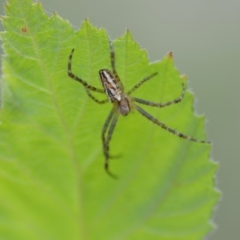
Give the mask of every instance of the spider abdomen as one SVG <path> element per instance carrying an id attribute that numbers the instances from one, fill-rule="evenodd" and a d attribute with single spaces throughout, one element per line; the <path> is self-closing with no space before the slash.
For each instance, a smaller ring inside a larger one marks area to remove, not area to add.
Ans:
<path id="1" fill-rule="evenodd" d="M 118 110 L 121 115 L 125 116 L 131 111 L 130 108 L 129 101 L 127 97 L 125 96 L 124 95 L 118 103 Z"/>

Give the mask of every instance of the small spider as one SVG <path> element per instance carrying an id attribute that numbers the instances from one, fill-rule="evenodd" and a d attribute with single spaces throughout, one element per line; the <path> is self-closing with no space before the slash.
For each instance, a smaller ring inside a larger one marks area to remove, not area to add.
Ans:
<path id="1" fill-rule="evenodd" d="M 200 140 L 186 135 L 171 128 L 164 124 L 144 110 L 139 106 L 135 104 L 135 102 L 141 104 L 161 108 L 169 106 L 181 102 L 184 96 L 186 88 L 184 84 L 182 84 L 182 91 L 181 95 L 177 98 L 171 101 L 163 103 L 158 103 L 149 101 L 134 97 L 129 96 L 144 83 L 151 79 L 159 73 L 156 72 L 144 78 L 135 85 L 130 91 L 126 92 L 124 91 L 124 87 L 117 73 L 115 66 L 115 55 L 114 51 L 113 46 L 109 39 L 110 53 L 110 59 L 112 71 L 107 69 L 103 69 L 99 70 L 99 74 L 103 89 L 96 88 L 72 73 L 72 61 L 74 50 L 73 48 L 70 54 L 68 61 L 68 76 L 75 80 L 79 82 L 85 87 L 87 95 L 94 101 L 99 104 L 104 104 L 110 101 L 114 105 L 108 116 L 103 126 L 102 131 L 102 138 L 103 150 L 105 158 L 105 164 L 104 166 L 106 171 L 111 177 L 116 178 L 116 176 L 110 172 L 109 167 L 109 159 L 112 157 L 109 153 L 109 144 L 115 127 L 118 119 L 119 115 L 127 116 L 133 109 L 137 109 L 140 114 L 157 125 L 175 135 L 181 138 L 196 142 L 203 143 L 211 143 L 208 141 Z M 94 97 L 90 92 L 91 91 L 92 91 L 108 95 L 106 100 L 99 100 Z"/>

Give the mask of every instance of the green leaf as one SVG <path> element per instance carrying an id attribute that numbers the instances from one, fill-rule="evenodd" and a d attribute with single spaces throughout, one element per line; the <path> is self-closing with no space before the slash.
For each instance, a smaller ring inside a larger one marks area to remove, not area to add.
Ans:
<path id="1" fill-rule="evenodd" d="M 6 31 L 1 34 L 5 54 L 3 60 L 2 103 L 0 133 L 0 233 L 1 239 L 34 240 L 51 239 L 102 239 L 106 240 L 175 239 L 202 239 L 212 228 L 210 221 L 213 208 L 220 194 L 214 188 L 214 175 L 218 165 L 209 160 L 210 145 L 182 140 L 157 126 L 139 114 L 136 110 L 126 117 L 120 117 L 110 145 L 111 154 L 116 155 L 120 154 L 119 158 L 110 161 L 110 170 L 119 176 L 118 180 L 112 179 L 105 173 L 101 139 L 101 130 L 111 108 L 111 104 L 99 105 L 92 101 L 81 84 L 68 77 L 67 70 L 68 57 L 74 47 L 73 72 L 92 85 L 101 88 L 98 71 L 104 68 L 111 69 L 108 37 L 105 29 L 96 29 L 88 20 L 84 21 L 79 31 L 75 32 L 67 21 L 54 14 L 50 18 L 45 14 L 39 2 L 33 4 L 31 0 L 9 0 L 5 7 L 7 16 L 1 18 Z M 174 67 L 172 55 L 168 54 L 162 61 L 150 64 L 145 50 L 140 49 L 138 44 L 133 40 L 129 31 L 113 42 L 116 56 L 116 69 L 127 91 L 143 78 L 157 71 L 158 75 L 134 92 L 133 96 L 154 101 L 166 102 L 177 98 L 181 93 L 181 85 L 185 80 Z M 200 139 L 206 139 L 204 132 L 204 117 L 195 116 L 193 112 L 193 94 L 187 92 L 182 102 L 163 109 L 142 106 L 145 110 L 169 126 L 179 131 Z M 103 94 L 93 93 L 99 99 L 105 99 Z"/>

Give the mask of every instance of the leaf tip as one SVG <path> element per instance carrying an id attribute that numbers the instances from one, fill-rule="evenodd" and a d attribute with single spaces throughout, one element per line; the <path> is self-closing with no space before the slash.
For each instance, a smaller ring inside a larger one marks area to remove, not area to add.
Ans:
<path id="1" fill-rule="evenodd" d="M 133 40 L 132 34 L 131 33 L 129 29 L 127 28 L 125 33 L 124 33 L 123 37 L 125 37 L 131 40 Z"/>
<path id="2" fill-rule="evenodd" d="M 8 12 L 9 5 L 8 2 L 3 4 L 4 6 L 5 12 Z"/>
<path id="3" fill-rule="evenodd" d="M 83 26 L 81 27 L 89 28 L 90 26 L 90 28 L 94 27 L 91 23 L 88 18 L 84 18 L 84 19 L 81 25 Z"/>
<path id="4" fill-rule="evenodd" d="M 180 75 L 180 77 L 184 83 L 185 85 L 187 81 L 187 76 L 185 74 L 181 74 L 183 75 Z"/>
<path id="5" fill-rule="evenodd" d="M 88 17 L 84 18 L 83 23 L 84 24 L 89 25 L 90 23 L 88 18 L 86 18 Z"/>
<path id="6" fill-rule="evenodd" d="M 167 56 L 168 58 L 173 59 L 173 52 L 172 51 L 168 53 Z"/>
<path id="7" fill-rule="evenodd" d="M 33 4 L 36 6 L 40 9 L 44 9 L 42 7 L 42 5 L 40 1 L 37 1 Z"/>

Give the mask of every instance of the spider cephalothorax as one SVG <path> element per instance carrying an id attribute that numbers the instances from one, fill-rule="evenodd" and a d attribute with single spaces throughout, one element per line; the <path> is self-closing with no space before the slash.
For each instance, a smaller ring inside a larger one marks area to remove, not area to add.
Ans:
<path id="1" fill-rule="evenodd" d="M 181 138 L 196 142 L 203 143 L 210 143 L 207 141 L 201 140 L 188 136 L 173 129 L 164 124 L 134 103 L 137 103 L 154 107 L 158 107 L 160 108 L 170 106 L 170 105 L 179 103 L 183 99 L 185 92 L 185 87 L 182 83 L 182 91 L 181 95 L 177 98 L 171 101 L 164 103 L 158 103 L 134 97 L 129 96 L 144 83 L 152 78 L 158 74 L 156 72 L 144 78 L 135 85 L 130 91 L 126 92 L 124 91 L 124 87 L 117 73 L 115 66 L 115 55 L 113 47 L 111 41 L 109 41 L 110 49 L 110 59 L 111 63 L 112 71 L 105 69 L 101 69 L 99 72 L 100 79 L 103 87 L 103 89 L 100 89 L 88 84 L 88 83 L 72 73 L 72 60 L 74 49 L 72 49 L 68 62 L 68 76 L 79 82 L 84 86 L 89 97 L 94 101 L 99 104 L 104 104 L 110 102 L 114 105 L 108 116 L 104 124 L 102 131 L 102 136 L 103 150 L 105 158 L 105 170 L 110 176 L 115 177 L 109 170 L 109 144 L 119 115 L 126 116 L 131 111 L 133 106 L 139 113 L 157 125 L 175 135 Z M 104 100 L 99 100 L 92 95 L 90 91 L 106 94 L 106 95 L 109 98 Z"/>

